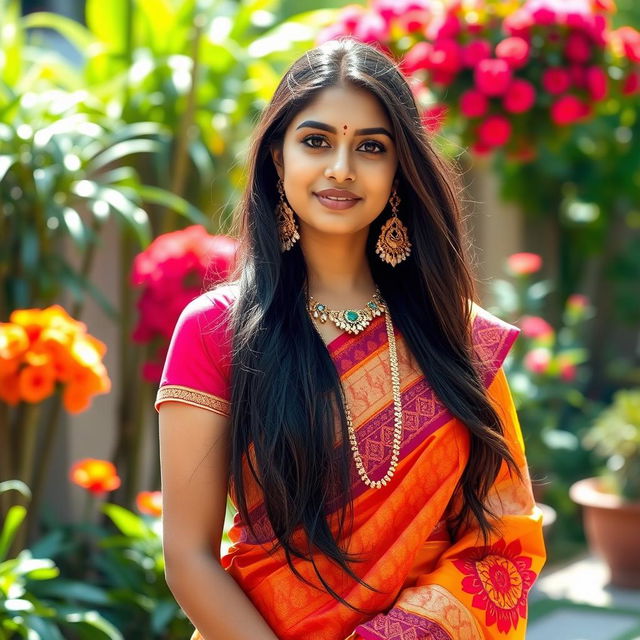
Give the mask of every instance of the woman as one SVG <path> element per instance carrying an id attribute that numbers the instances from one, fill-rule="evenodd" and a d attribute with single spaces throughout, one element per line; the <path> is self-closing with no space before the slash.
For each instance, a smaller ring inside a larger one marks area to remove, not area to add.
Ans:
<path id="1" fill-rule="evenodd" d="M 391 60 L 374 48 L 345 37 L 311 50 L 288 69 L 257 127 L 249 154 L 248 185 L 237 210 L 241 243 L 239 268 L 231 282 L 204 293 L 186 306 L 175 329 L 156 402 L 160 417 L 166 574 L 172 592 L 198 630 L 192 638 L 236 640 L 323 640 L 412 638 L 454 640 L 525 637 L 528 592 L 545 560 L 540 513 L 533 502 L 520 429 L 501 365 L 518 331 L 475 305 L 453 177 L 425 134 L 410 88 Z M 219 551 L 228 491 L 238 511 L 229 535 L 234 544 L 222 558 Z"/>

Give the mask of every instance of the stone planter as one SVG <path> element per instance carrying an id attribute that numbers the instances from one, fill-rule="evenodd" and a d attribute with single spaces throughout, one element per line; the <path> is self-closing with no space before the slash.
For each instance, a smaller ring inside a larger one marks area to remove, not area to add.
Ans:
<path id="1" fill-rule="evenodd" d="M 628 502 L 616 495 L 601 491 L 599 478 L 587 478 L 574 483 L 569 490 L 572 500 L 583 507 L 583 518 L 587 539 L 592 550 L 601 556 L 609 566 L 612 584 L 619 587 L 640 589 L 640 543 L 640 502 Z"/>

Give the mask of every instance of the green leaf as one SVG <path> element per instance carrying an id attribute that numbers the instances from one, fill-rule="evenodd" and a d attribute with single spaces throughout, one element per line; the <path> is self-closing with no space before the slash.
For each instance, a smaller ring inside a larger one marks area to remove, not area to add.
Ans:
<path id="1" fill-rule="evenodd" d="M 86 166 L 85 169 L 88 174 L 92 174 L 109 164 L 133 154 L 142 153 L 154 153 L 162 151 L 163 145 L 156 140 L 144 139 L 134 139 L 117 143 L 101 152 L 92 158 Z"/>
<path id="2" fill-rule="evenodd" d="M 111 601 L 107 591 L 99 587 L 83 582 L 64 579 L 58 579 L 33 586 L 33 592 L 39 599 L 59 599 L 68 602 L 76 601 L 86 604 L 98 606 L 104 606 L 109 605 Z"/>
<path id="3" fill-rule="evenodd" d="M 27 511 L 26 507 L 19 505 L 13 505 L 9 510 L 6 517 L 1 531 L 0 532 L 0 561 L 4 560 L 14 539 L 18 529 L 26 517 Z"/>
<path id="4" fill-rule="evenodd" d="M 175 211 L 189 220 L 194 223 L 203 225 L 208 228 L 210 224 L 209 218 L 197 208 L 183 198 L 175 194 L 160 188 L 148 185 L 141 185 L 136 190 L 141 197 L 146 201 L 155 204 L 159 204 Z"/>
<path id="5" fill-rule="evenodd" d="M 40 640 L 64 640 L 64 638 L 54 622 L 37 616 L 30 615 L 25 618 L 27 624 L 27 628 L 34 631 L 39 635 L 35 636 Z M 31 640 L 31 633 L 27 638 Z"/>
<path id="6" fill-rule="evenodd" d="M 80 197 L 98 201 L 103 200 L 112 207 L 135 234 L 141 247 L 146 247 L 151 241 L 151 229 L 147 213 L 124 195 L 124 187 L 119 189 L 103 186 L 93 181 L 87 180 L 81 180 L 71 186 L 71 192 Z"/>
<path id="7" fill-rule="evenodd" d="M 132 0 L 110 0 L 108 11 L 105 11 L 104 4 L 101 0 L 87 0 L 85 8 L 86 23 L 90 30 L 106 47 L 111 52 L 122 55 L 126 55 L 126 38 L 127 4 L 133 4 Z"/>
<path id="8" fill-rule="evenodd" d="M 155 634 L 162 635 L 166 628 L 179 611 L 178 605 L 173 601 L 168 599 L 159 601 L 151 613 L 151 627 Z"/>
<path id="9" fill-rule="evenodd" d="M 83 222 L 79 214 L 73 209 L 69 207 L 64 207 L 62 214 L 62 219 L 69 233 L 79 248 L 84 250 L 86 248 L 88 240 L 88 235 Z"/>
<path id="10" fill-rule="evenodd" d="M 74 633 L 79 635 L 82 640 L 98 640 L 101 636 L 96 636 L 95 631 L 101 632 L 107 640 L 124 640 L 124 638 L 118 629 L 106 619 L 98 613 L 94 611 L 74 611 L 64 607 L 59 607 L 58 611 L 64 622 L 72 624 Z M 82 628 L 86 627 L 86 630 Z"/>
<path id="11" fill-rule="evenodd" d="M 17 156 L 5 154 L 0 156 L 0 182 L 2 181 L 9 170 L 17 161 Z"/>
<path id="12" fill-rule="evenodd" d="M 63 36 L 83 54 L 92 49 L 95 53 L 95 48 L 98 44 L 92 33 L 77 21 L 61 15 L 45 12 L 34 12 L 24 17 L 24 25 L 27 29 L 32 28 L 46 28 L 54 30 Z"/>
<path id="13" fill-rule="evenodd" d="M 133 538 L 146 538 L 153 535 L 141 517 L 126 509 L 118 505 L 108 503 L 103 505 L 102 510 L 113 522 L 122 533 Z"/>

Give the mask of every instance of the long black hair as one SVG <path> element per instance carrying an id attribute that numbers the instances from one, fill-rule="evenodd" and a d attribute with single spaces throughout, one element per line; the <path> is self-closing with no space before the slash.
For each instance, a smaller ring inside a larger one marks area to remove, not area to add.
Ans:
<path id="1" fill-rule="evenodd" d="M 337 600 L 356 610 L 330 586 L 318 571 L 312 553 L 322 552 L 362 586 L 378 591 L 361 580 L 348 564 L 362 560 L 346 552 L 338 541 L 345 539 L 347 514 L 354 515 L 349 479 L 352 462 L 338 373 L 306 310 L 306 266 L 299 242 L 281 254 L 275 215 L 278 177 L 269 149 L 280 143 L 294 116 L 328 86 L 349 85 L 365 89 L 378 99 L 391 121 L 398 155 L 398 193 L 402 201 L 400 217 L 409 230 L 412 246 L 410 258 L 393 268 L 375 255 L 375 242 L 390 212 L 387 205 L 370 226 L 366 251 L 372 273 L 406 342 L 440 401 L 467 426 L 470 434 L 470 459 L 457 486 L 462 506 L 451 522 L 454 532 L 475 517 L 485 538 L 493 528 L 493 513 L 482 503 L 504 459 L 517 474 L 517 468 L 504 439 L 501 421 L 489 401 L 475 361 L 471 338 L 470 301 L 476 300 L 457 199 L 457 175 L 433 148 L 424 129 L 411 90 L 394 61 L 375 48 L 348 37 L 326 42 L 297 59 L 284 75 L 255 129 L 248 155 L 248 183 L 235 212 L 236 230 L 240 243 L 238 270 L 235 274 L 238 294 L 231 310 L 232 338 L 230 481 L 241 518 L 255 535 L 244 491 L 248 483 L 242 469 L 245 458 L 260 489 L 275 540 L 271 552 L 281 547 L 292 571 L 309 585 L 293 565 L 292 556 L 309 560 L 324 588 Z M 343 496 L 336 534 L 329 528 L 327 505 L 334 496 Z M 306 549 L 294 544 L 294 532 L 305 534 Z M 336 425 L 342 432 L 341 445 L 336 447 Z"/>

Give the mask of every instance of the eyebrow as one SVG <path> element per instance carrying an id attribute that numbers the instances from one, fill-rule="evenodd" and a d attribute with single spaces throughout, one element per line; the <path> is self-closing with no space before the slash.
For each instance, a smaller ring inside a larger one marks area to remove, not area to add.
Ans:
<path id="1" fill-rule="evenodd" d="M 336 127 L 318 121 L 306 120 L 296 127 L 296 130 L 307 127 L 320 129 L 335 134 L 337 133 Z M 355 136 L 363 135 L 382 134 L 387 136 L 393 141 L 393 135 L 384 127 L 372 127 L 370 128 L 366 128 L 355 130 Z"/>

